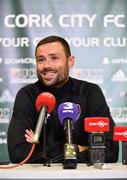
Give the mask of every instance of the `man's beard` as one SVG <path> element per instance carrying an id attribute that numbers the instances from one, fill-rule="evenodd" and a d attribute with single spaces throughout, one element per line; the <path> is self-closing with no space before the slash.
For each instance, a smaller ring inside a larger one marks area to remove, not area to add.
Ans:
<path id="1" fill-rule="evenodd" d="M 39 73 L 37 69 L 37 76 L 40 81 L 46 86 L 55 87 L 53 88 L 58 88 L 62 86 L 67 82 L 69 75 L 69 70 L 67 67 L 66 69 L 62 68 L 60 69 L 58 69 L 60 70 L 56 72 L 57 74 L 57 75 L 53 80 L 49 82 L 45 81 L 43 77 L 41 75 L 43 72 L 40 73 L 40 71 Z M 50 69 L 47 70 L 48 72 L 49 70 Z M 45 73 L 46 71 L 46 70 L 44 71 Z M 52 71 L 51 68 L 50 70 Z"/>

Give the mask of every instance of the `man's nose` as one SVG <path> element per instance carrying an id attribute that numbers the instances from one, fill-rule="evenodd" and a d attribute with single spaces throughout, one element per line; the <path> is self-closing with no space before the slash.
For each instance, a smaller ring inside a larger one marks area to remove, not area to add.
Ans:
<path id="1" fill-rule="evenodd" d="M 51 60 L 48 58 L 46 59 L 44 64 L 45 68 L 50 67 L 51 67 Z"/>

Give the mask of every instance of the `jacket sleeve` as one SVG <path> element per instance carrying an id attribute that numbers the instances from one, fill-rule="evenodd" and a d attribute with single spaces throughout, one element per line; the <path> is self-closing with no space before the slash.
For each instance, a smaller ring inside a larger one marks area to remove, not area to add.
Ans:
<path id="1" fill-rule="evenodd" d="M 88 105 L 87 103 L 88 111 L 88 116 L 93 117 L 91 116 L 96 117 L 98 116 L 103 117 L 108 117 L 110 121 L 110 125 L 109 123 L 110 128 L 109 132 L 106 132 L 105 135 L 105 147 L 106 145 L 105 152 L 105 162 L 111 162 L 109 163 L 117 162 L 118 158 L 119 146 L 118 142 L 114 142 L 113 139 L 113 129 L 115 125 L 115 123 L 112 117 L 111 116 L 109 108 L 106 102 L 105 98 L 101 89 L 98 85 L 92 84 L 88 91 Z"/>
<path id="2" fill-rule="evenodd" d="M 29 92 L 26 91 L 28 90 L 22 89 L 17 93 L 17 94 L 14 105 L 12 117 L 9 125 L 8 132 L 8 138 L 7 136 L 8 144 L 8 150 L 11 162 L 16 163 L 18 163 L 25 159 L 29 153 L 30 150 L 32 146 L 33 145 L 27 142 L 26 141 L 24 134 L 25 136 L 25 130 L 27 129 L 31 129 L 34 131 L 35 124 L 37 120 L 36 114 L 35 101 Z M 28 162 L 40 162 L 41 160 L 42 145 L 38 144 L 37 145 L 31 158 Z"/>

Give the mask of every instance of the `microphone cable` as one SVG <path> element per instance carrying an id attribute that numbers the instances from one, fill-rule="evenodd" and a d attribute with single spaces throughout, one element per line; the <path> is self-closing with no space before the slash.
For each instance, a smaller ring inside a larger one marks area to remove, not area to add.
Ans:
<path id="1" fill-rule="evenodd" d="M 58 163 L 59 160 L 63 160 L 64 156 L 64 154 L 61 154 L 53 158 L 46 161 L 44 165 L 44 166 L 51 167 L 51 163 Z"/>
<path id="2" fill-rule="evenodd" d="M 35 143 L 33 144 L 32 145 L 32 146 L 28 155 L 24 160 L 19 163 L 15 165 L 9 165 L 11 166 L 7 165 L 0 165 L 0 169 L 8 169 L 15 168 L 26 163 L 30 158 L 32 155 L 36 145 Z"/>

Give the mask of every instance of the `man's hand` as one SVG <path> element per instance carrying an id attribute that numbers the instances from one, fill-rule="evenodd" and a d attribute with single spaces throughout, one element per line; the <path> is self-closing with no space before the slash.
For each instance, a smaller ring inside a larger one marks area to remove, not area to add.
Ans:
<path id="1" fill-rule="evenodd" d="M 34 134 L 32 130 L 30 129 L 31 130 L 26 129 L 25 137 L 27 142 L 32 143 L 33 143 Z M 82 146 L 78 145 L 79 151 L 80 152 L 84 151 L 90 148 L 88 147 L 90 146 Z"/>
<path id="2" fill-rule="evenodd" d="M 78 145 L 79 151 L 80 152 L 84 151 L 89 149 L 89 146 L 82 146 Z"/>
<path id="3" fill-rule="evenodd" d="M 31 130 L 26 129 L 25 137 L 27 142 L 32 143 L 33 143 L 34 134 L 32 130 L 30 129 Z"/>

